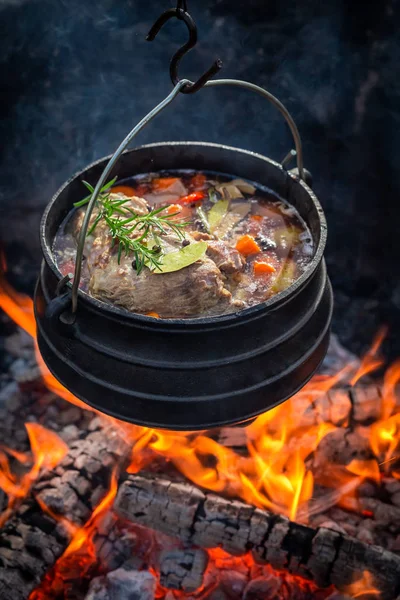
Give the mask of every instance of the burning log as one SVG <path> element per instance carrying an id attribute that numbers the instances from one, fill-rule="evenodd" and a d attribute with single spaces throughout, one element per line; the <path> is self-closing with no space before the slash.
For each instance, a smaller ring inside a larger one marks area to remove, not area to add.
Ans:
<path id="1" fill-rule="evenodd" d="M 291 399 L 291 404 L 298 417 L 298 427 L 310 427 L 322 422 L 328 422 L 338 427 L 346 426 L 350 419 L 356 424 L 363 424 L 368 423 L 373 419 L 378 419 L 382 409 L 382 399 L 381 386 L 373 384 L 366 386 L 359 386 L 352 389 L 350 387 L 334 388 L 313 398 L 306 392 L 300 392 Z M 215 437 L 221 445 L 239 450 L 246 446 L 246 428 L 240 427 L 224 427 L 218 430 Z"/>
<path id="2" fill-rule="evenodd" d="M 264 511 L 235 500 L 229 500 L 203 492 L 192 485 L 136 475 L 130 475 L 120 486 L 114 507 L 119 516 L 178 538 L 183 542 L 206 548 L 220 547 L 232 555 L 241 555 L 251 551 L 255 560 L 261 564 L 268 563 L 279 569 L 285 568 L 290 572 L 315 581 L 321 588 L 332 584 L 343 591 L 361 572 L 368 571 L 373 578 L 383 600 L 389 600 L 400 591 L 400 557 L 376 546 L 371 546 L 335 531 L 321 528 L 317 530 L 291 522 L 287 518 Z"/>
<path id="3" fill-rule="evenodd" d="M 16 600 L 25 600 L 66 549 L 76 528 L 84 524 L 107 491 L 105 487 L 110 480 L 111 474 L 130 449 L 123 437 L 105 421 L 95 417 L 91 422 L 84 438 L 72 442 L 69 452 L 54 470 L 44 472 L 32 489 L 32 496 L 26 499 L 13 516 L 6 523 L 0 533 L 0 598 L 12 598 Z"/>

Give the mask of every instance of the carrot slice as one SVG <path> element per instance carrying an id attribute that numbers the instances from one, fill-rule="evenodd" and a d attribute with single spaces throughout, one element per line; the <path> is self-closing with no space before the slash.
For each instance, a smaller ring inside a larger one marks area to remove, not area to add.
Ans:
<path id="1" fill-rule="evenodd" d="M 121 193 L 128 197 L 132 197 L 136 195 L 136 191 L 133 187 L 121 185 L 120 186 L 116 186 L 110 189 L 111 193 Z"/>
<path id="2" fill-rule="evenodd" d="M 270 274 L 276 272 L 276 270 L 274 266 L 268 263 L 261 261 L 255 261 L 253 264 L 253 270 L 255 275 L 260 276 L 258 275 Z"/>
<path id="3" fill-rule="evenodd" d="M 260 221 L 264 218 L 260 215 L 251 215 L 251 219 L 256 221 Z"/>
<path id="4" fill-rule="evenodd" d="M 206 193 L 202 192 L 195 192 L 181 198 L 180 197 L 179 202 L 183 204 L 190 204 L 198 202 L 201 202 L 204 198 Z"/>
<path id="5" fill-rule="evenodd" d="M 246 256 L 260 252 L 261 250 L 254 238 L 248 234 L 242 236 L 238 239 L 236 244 L 236 248 L 242 255 Z"/>
<path id="6" fill-rule="evenodd" d="M 179 213 L 182 211 L 182 207 L 178 204 L 171 204 L 167 206 L 163 212 L 164 213 L 169 215 Z"/>
<path id="7" fill-rule="evenodd" d="M 184 221 L 190 219 L 193 215 L 192 209 L 189 206 L 185 205 L 173 204 L 169 204 L 165 209 L 165 214 L 171 215 L 175 215 L 173 220 Z"/>
<path id="8" fill-rule="evenodd" d="M 154 312 L 151 311 L 151 312 L 146 313 L 145 316 L 149 316 L 155 318 L 160 318 L 160 315 L 158 313 Z"/>
<path id="9" fill-rule="evenodd" d="M 162 178 L 157 178 L 152 181 L 152 183 L 155 189 L 159 190 L 163 190 L 167 189 L 177 182 L 181 180 L 180 179 L 175 177 L 166 177 Z"/>

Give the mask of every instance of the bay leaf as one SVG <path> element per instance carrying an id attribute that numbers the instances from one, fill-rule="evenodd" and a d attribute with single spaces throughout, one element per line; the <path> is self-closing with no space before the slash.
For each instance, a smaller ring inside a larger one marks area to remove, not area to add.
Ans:
<path id="1" fill-rule="evenodd" d="M 222 239 L 242 220 L 246 217 L 250 210 L 251 207 L 249 202 L 244 202 L 242 203 L 234 204 L 221 221 L 219 225 L 216 226 L 214 233 L 218 238 Z"/>
<path id="2" fill-rule="evenodd" d="M 227 213 L 229 205 L 229 200 L 220 200 L 214 204 L 208 214 L 208 221 L 211 232 L 217 227 Z"/>
<path id="3" fill-rule="evenodd" d="M 178 251 L 165 254 L 162 259 L 162 263 L 160 266 L 161 270 L 156 269 L 153 274 L 162 274 L 180 270 L 194 263 L 205 255 L 207 248 L 207 243 L 203 241 L 199 242 L 196 242 L 182 248 Z"/>

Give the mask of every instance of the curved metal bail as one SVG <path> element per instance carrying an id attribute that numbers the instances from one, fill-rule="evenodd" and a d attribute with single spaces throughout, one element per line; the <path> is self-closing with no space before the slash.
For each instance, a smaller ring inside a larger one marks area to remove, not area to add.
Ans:
<path id="1" fill-rule="evenodd" d="M 178 74 L 178 67 L 180 62 L 184 55 L 192 49 L 197 44 L 197 28 L 193 19 L 186 10 L 186 1 L 180 1 L 176 9 L 170 9 L 161 14 L 153 25 L 146 37 L 146 41 L 153 41 L 161 29 L 169 19 L 175 17 L 184 22 L 188 28 L 189 38 L 187 42 L 180 48 L 176 52 L 173 56 L 170 63 L 170 77 L 174 86 L 180 81 Z M 182 93 L 194 93 L 203 87 L 207 81 L 213 77 L 222 68 L 222 61 L 218 58 L 209 69 L 198 78 L 196 82 L 191 82 L 185 85 L 181 90 Z"/>

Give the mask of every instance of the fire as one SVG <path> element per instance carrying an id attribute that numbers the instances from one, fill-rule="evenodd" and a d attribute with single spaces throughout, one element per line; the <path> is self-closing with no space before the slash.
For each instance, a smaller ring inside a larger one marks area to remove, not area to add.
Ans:
<path id="1" fill-rule="evenodd" d="M 4 446 L 0 447 L 0 488 L 8 495 L 8 507 L 4 514 L 0 516 L 0 522 L 1 524 L 8 518 L 10 510 L 15 507 L 18 501 L 26 497 L 42 469 L 52 469 L 63 459 L 68 450 L 68 446 L 53 432 L 36 423 L 25 423 L 31 447 L 31 453 L 20 453 Z M 10 464 L 9 456 L 13 458 L 23 465 L 31 463 L 32 465 L 30 469 L 22 475 L 18 476 L 12 472 Z"/>
<path id="2" fill-rule="evenodd" d="M 382 327 L 376 336 L 372 345 L 368 352 L 364 356 L 360 366 L 356 372 L 351 379 L 349 383 L 353 386 L 363 377 L 368 374 L 373 372 L 383 365 L 384 361 L 377 356 L 379 350 L 387 334 L 387 327 Z"/>
<path id="3" fill-rule="evenodd" d="M 38 499 L 42 509 L 62 524 L 71 537 L 71 541 L 63 554 L 55 564 L 52 570 L 48 573 L 40 586 L 30 594 L 29 600 L 49 600 L 57 595 L 57 587 L 63 587 L 65 581 L 69 579 L 72 573 L 78 573 L 81 580 L 89 573 L 100 567 L 93 538 L 97 531 L 103 518 L 107 515 L 111 508 L 117 492 L 118 472 L 116 467 L 112 472 L 108 491 L 94 510 L 88 521 L 83 526 L 79 527 L 67 519 L 56 514 Z"/>
<path id="4" fill-rule="evenodd" d="M 19 326 L 35 339 L 36 339 L 36 323 L 34 317 L 33 302 L 28 296 L 17 293 L 8 283 L 4 277 L 0 277 L 0 307 Z M 4 255 L 0 253 L 1 259 L 2 269 L 0 269 L 0 274 L 5 270 L 4 266 Z"/>
<path id="5" fill-rule="evenodd" d="M 128 472 L 137 472 L 157 455 L 167 459 L 192 482 L 206 489 L 240 498 L 257 506 L 282 513 L 294 520 L 300 509 L 304 517 L 307 513 L 307 502 L 312 498 L 314 489 L 314 477 L 307 464 L 323 438 L 334 430 L 336 426 L 326 423 L 305 427 L 299 427 L 299 406 L 306 408 L 342 380 L 353 386 L 364 376 L 382 365 L 382 359 L 377 355 L 386 332 L 382 328 L 357 370 L 351 364 L 333 376 L 316 376 L 289 401 L 258 417 L 245 431 L 249 457 L 244 457 L 225 447 L 203 433 L 197 434 L 171 432 L 121 424 L 133 442 L 132 457 Z M 387 370 L 384 381 L 381 419 L 370 428 L 370 446 L 376 457 L 387 465 L 385 470 L 390 470 L 392 458 L 398 445 L 400 421 L 400 415 L 390 416 L 396 404 L 396 389 L 400 376 L 400 360 Z M 36 331 L 32 301 L 25 296 L 16 293 L 3 278 L 0 282 L 0 307 L 23 328 L 35 338 Z M 359 482 L 366 478 L 376 479 L 378 467 L 374 460 L 359 466 L 354 472 L 355 464 L 348 466 L 346 476 L 341 469 L 345 494 L 352 493 Z M 47 369 L 36 345 L 36 353 L 46 386 L 52 391 L 70 402 L 85 408 L 89 408 L 59 383 Z M 354 476 L 354 486 L 349 484 L 349 475 Z"/>
<path id="6" fill-rule="evenodd" d="M 308 407 L 312 406 L 339 382 L 354 386 L 366 375 L 382 366 L 379 350 L 386 331 L 381 330 L 359 366 L 349 365 L 333 376 L 316 376 L 289 401 L 260 416 L 243 430 L 248 451 L 246 457 L 222 445 L 205 432 L 176 432 L 159 430 L 113 422 L 123 428 L 132 443 L 131 461 L 126 471 L 133 473 L 139 471 L 158 457 L 169 462 L 194 484 L 217 493 L 241 499 L 250 504 L 306 522 L 309 516 L 321 510 L 321 501 L 325 508 L 337 504 L 357 511 L 357 488 L 366 478 L 379 484 L 383 471 L 398 479 L 400 475 L 397 459 L 400 454 L 400 413 L 396 414 L 400 381 L 400 359 L 386 370 L 380 401 L 380 416 L 366 431 L 372 456 L 366 460 L 354 460 L 347 465 L 330 465 L 329 472 L 321 472 L 316 479 L 310 467 L 322 440 L 336 431 L 337 426 L 323 421 L 309 424 L 303 419 Z M 20 453 L 8 448 L 0 448 L 0 487 L 8 494 L 9 506 L 3 518 L 3 523 L 17 503 L 28 494 L 41 469 L 54 467 L 66 455 L 67 447 L 56 434 L 35 423 L 26 423 L 31 448 L 31 453 Z M 100 521 L 112 506 L 117 490 L 117 471 L 112 476 L 109 491 L 83 528 L 53 513 L 42 503 L 42 508 L 62 523 L 71 536 L 70 544 L 50 577 L 60 576 L 78 561 L 82 573 L 97 561 L 93 538 Z M 27 297 L 16 293 L 7 283 L 4 278 L 0 278 L 0 307 L 21 327 L 35 339 L 36 331 L 32 301 Z M 88 406 L 79 400 L 58 382 L 47 369 L 36 346 L 36 356 L 47 388 L 71 403 L 90 410 Z M 369 573 L 364 573 L 346 592 L 354 598 L 379 594 Z M 221 550 L 210 550 L 210 561 L 215 567 L 224 557 Z M 315 484 L 331 489 L 322 499 L 314 500 Z M 31 600 L 45 600 L 45 585 L 31 596 Z M 12 468 L 15 460 L 25 467 L 24 475 L 16 475 Z M 251 561 L 251 557 L 240 557 L 239 561 Z M 164 598 L 164 592 L 160 589 L 157 597 Z"/>
<path id="7" fill-rule="evenodd" d="M 396 389 L 400 382 L 400 361 L 398 360 L 388 368 L 385 374 L 382 393 L 381 418 L 371 425 L 369 437 L 370 446 L 376 457 L 380 459 L 385 471 L 388 472 L 391 466 L 391 461 L 396 458 L 394 455 L 398 447 L 400 438 L 400 413 L 391 414 L 396 407 Z"/>
<path id="8" fill-rule="evenodd" d="M 380 598 L 381 594 L 379 590 L 375 587 L 372 575 L 366 570 L 360 577 L 346 588 L 345 592 L 352 598 Z"/>

